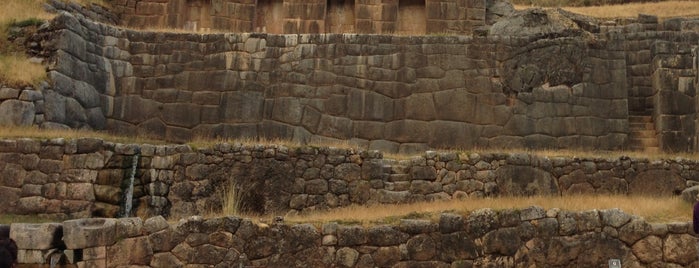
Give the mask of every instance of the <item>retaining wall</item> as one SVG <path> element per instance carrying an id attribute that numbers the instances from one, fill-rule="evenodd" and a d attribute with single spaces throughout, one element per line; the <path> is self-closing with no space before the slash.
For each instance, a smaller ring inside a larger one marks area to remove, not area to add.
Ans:
<path id="1" fill-rule="evenodd" d="M 282 146 L 219 144 L 212 148 L 194 149 L 184 145 L 162 146 L 112 143 L 90 138 L 70 140 L 61 139 L 43 140 L 20 139 L 0 141 L 1 213 L 43 215 L 61 218 L 71 218 L 95 216 L 114 216 L 123 214 L 124 193 L 129 184 L 134 156 L 138 153 L 138 165 L 135 173 L 132 215 L 143 216 L 164 215 L 177 218 L 220 210 L 228 193 L 235 188 L 243 210 L 259 213 L 293 213 L 347 206 L 353 204 L 390 204 L 453 199 L 504 196 L 597 194 L 645 194 L 665 196 L 679 195 L 686 188 L 696 185 L 699 167 L 697 161 L 681 159 L 651 160 L 624 157 L 612 158 L 547 157 L 520 153 L 480 153 L 430 152 L 405 160 L 384 159 L 379 151 L 308 147 L 290 148 Z"/>
<path id="2" fill-rule="evenodd" d="M 151 134 L 178 141 L 186 140 L 195 136 L 224 137 L 257 137 L 289 139 L 303 143 L 315 141 L 350 140 L 362 147 L 393 152 L 419 152 L 431 148 L 485 147 L 578 148 L 620 149 L 626 145 L 628 133 L 625 64 L 622 48 L 613 41 L 593 45 L 581 38 L 533 39 L 429 36 L 420 38 L 395 36 L 353 35 L 176 34 L 139 32 L 120 29 L 67 15 L 55 19 L 53 33 L 56 37 L 54 64 L 49 72 L 55 92 L 64 97 L 75 96 L 85 110 L 63 114 L 57 110 L 56 120 L 129 134 Z M 85 115 L 88 110 L 96 114 Z"/>
<path id="3" fill-rule="evenodd" d="M 617 209 L 574 212 L 530 207 L 525 209 L 496 211 L 489 209 L 476 210 L 467 215 L 443 213 L 437 222 L 417 219 L 402 219 L 399 223 L 367 227 L 330 222 L 317 226 L 309 224 L 287 224 L 283 222 L 265 224 L 235 217 L 204 219 L 196 215 L 171 224 L 161 217 L 150 218 L 144 221 L 139 218 L 105 219 L 81 219 L 49 224 L 11 224 L 9 232 L 19 247 L 19 262 L 25 264 L 48 263 L 47 259 L 56 254 L 65 263 L 85 267 L 117 267 L 121 266 L 174 267 L 204 266 L 213 267 L 495 267 L 594 267 L 607 266 L 610 259 L 618 259 L 623 267 L 693 267 L 697 266 L 696 241 L 689 222 L 666 223 L 649 223 L 640 218 L 626 214 Z"/>
<path id="4" fill-rule="evenodd" d="M 553 37 L 401 36 L 338 34 L 316 35 L 218 34 L 155 33 L 130 30 L 94 22 L 77 13 L 61 15 L 34 38 L 48 56 L 50 85 L 38 89 L 44 104 L 35 104 L 35 120 L 3 120 L 9 125 L 35 124 L 44 127 L 89 128 L 127 134 L 152 135 L 172 141 L 185 141 L 197 136 L 217 137 L 289 139 L 301 143 L 348 140 L 362 148 L 405 153 L 422 152 L 431 148 L 562 148 L 615 150 L 630 148 L 629 115 L 653 114 L 653 125 L 662 149 L 668 151 L 694 151 L 696 142 L 694 92 L 696 72 L 689 52 L 699 41 L 699 34 L 693 29 L 695 21 L 678 19 L 659 24 L 655 21 L 604 28 L 601 34 Z M 66 5 L 56 7 L 105 19 L 110 17 Z M 17 108 L 19 114 L 32 113 L 26 105 Z M 675 48 L 651 51 L 651 47 Z"/>
<path id="5" fill-rule="evenodd" d="M 140 28 L 148 27 L 188 29 L 202 31 L 219 30 L 235 32 L 261 32 L 279 34 L 318 33 L 368 33 L 407 34 L 446 33 L 471 34 L 477 27 L 485 25 L 486 13 L 486 1 L 480 0 L 402 1 L 391 0 L 377 1 L 373 0 L 355 1 L 294 0 L 274 1 L 220 0 L 209 1 L 193 0 L 186 1 L 182 0 L 124 0 L 112 2 L 116 13 L 120 14 L 122 24 L 129 27 Z"/>

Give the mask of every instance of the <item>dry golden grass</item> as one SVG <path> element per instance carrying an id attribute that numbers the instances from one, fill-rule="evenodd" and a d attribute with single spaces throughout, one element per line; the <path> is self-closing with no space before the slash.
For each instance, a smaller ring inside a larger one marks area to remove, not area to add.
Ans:
<path id="1" fill-rule="evenodd" d="M 45 4 L 46 0 L 4 0 L 3 6 L 0 10 L 0 25 L 6 25 L 10 23 L 30 19 L 35 19 L 48 20 L 54 17 L 54 15 L 44 11 L 43 5 Z"/>
<path id="2" fill-rule="evenodd" d="M 470 212 L 483 208 L 491 208 L 495 210 L 514 209 L 520 209 L 535 205 L 546 209 L 557 208 L 570 211 L 600 210 L 605 209 L 618 208 L 627 213 L 640 216 L 651 222 L 674 222 L 691 220 L 692 206 L 677 197 L 652 197 L 608 195 L 578 195 L 580 196 L 552 197 L 541 196 L 527 197 L 475 198 L 471 199 L 394 205 L 353 206 L 325 211 L 285 217 L 287 222 L 306 222 L 319 224 L 333 221 L 349 224 L 357 224 L 368 225 L 397 223 L 399 219 L 414 218 L 438 220 L 440 213 L 446 211 L 466 215 Z M 269 220 L 273 216 L 262 216 L 262 219 Z"/>
<path id="3" fill-rule="evenodd" d="M 595 151 L 573 150 L 539 150 L 517 149 L 484 149 L 480 148 L 470 149 L 451 149 L 445 148 L 437 151 L 442 152 L 455 152 L 461 157 L 467 157 L 472 153 L 484 154 L 491 153 L 503 153 L 507 154 L 522 153 L 538 156 L 555 157 L 575 157 L 583 159 L 614 159 L 624 156 L 641 159 L 658 160 L 669 159 L 673 160 L 678 158 L 692 160 L 699 160 L 699 155 L 687 153 L 655 153 L 650 155 L 644 152 L 628 151 Z M 67 138 L 94 137 L 117 142 L 128 143 L 142 143 L 163 144 L 167 142 L 156 137 L 115 135 L 105 132 L 78 130 L 50 130 L 33 127 L 0 127 L 0 138 Z M 217 144 L 223 143 L 249 145 L 275 146 L 283 146 L 291 148 L 295 148 L 303 146 L 336 148 L 360 150 L 360 145 L 350 140 L 327 140 L 316 142 L 312 142 L 306 145 L 286 139 L 244 138 L 217 138 L 197 137 L 186 143 L 194 148 L 210 148 Z M 403 160 L 425 155 L 423 153 L 409 154 L 383 153 L 385 159 Z"/>
<path id="4" fill-rule="evenodd" d="M 211 147 L 217 144 L 226 143 L 232 144 L 255 145 L 272 146 L 272 145 L 289 147 L 290 148 L 297 148 L 305 145 L 288 139 L 249 138 L 211 138 L 198 136 L 187 143 L 194 148 L 206 148 Z M 307 146 L 320 147 L 329 147 L 349 149 L 359 149 L 360 147 L 358 144 L 350 140 L 323 140 L 325 141 L 312 142 Z"/>
<path id="5" fill-rule="evenodd" d="M 579 7 L 575 7 L 561 6 L 562 9 L 572 12 L 599 18 L 631 18 L 636 17 L 640 14 L 648 14 L 657 16 L 660 18 L 687 17 L 699 17 L 699 1 L 662 1 L 664 2 L 642 3 L 638 3 L 614 5 Z M 532 7 L 527 5 L 516 5 L 515 8 L 520 10 Z"/>
<path id="6" fill-rule="evenodd" d="M 10 55 L 0 55 L 0 83 L 10 86 L 19 86 L 31 84 L 35 84 L 46 79 L 46 74 L 45 67 L 40 64 L 30 62 L 24 55 L 20 56 Z"/>
<path id="7" fill-rule="evenodd" d="M 17 22 L 30 19 L 48 20 L 52 19 L 55 15 L 45 11 L 44 6 L 47 0 L 3 0 L 2 8 L 0 8 L 0 25 L 7 25 L 13 22 Z M 72 1 L 82 4 L 80 5 L 85 5 L 93 3 L 104 6 L 108 6 L 106 2 L 102 0 L 79 0 L 77 1 Z"/>
<path id="8" fill-rule="evenodd" d="M 0 127 L 0 138 L 12 139 L 17 138 L 46 139 L 58 138 L 71 139 L 83 138 L 87 137 L 98 138 L 108 141 L 122 143 L 151 144 L 157 145 L 166 143 L 164 141 L 149 137 L 136 136 L 113 135 L 106 132 L 102 132 L 82 130 L 42 129 L 35 127 Z"/>

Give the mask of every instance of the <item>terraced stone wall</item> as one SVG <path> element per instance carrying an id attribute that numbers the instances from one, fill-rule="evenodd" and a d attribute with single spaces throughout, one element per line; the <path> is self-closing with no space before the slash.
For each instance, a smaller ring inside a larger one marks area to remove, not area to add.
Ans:
<path id="1" fill-rule="evenodd" d="M 384 159 L 378 151 L 310 147 L 290 148 L 279 146 L 220 144 L 210 148 L 195 149 L 182 145 L 161 146 L 111 143 L 96 139 L 86 138 L 71 140 L 60 139 L 46 140 L 17 139 L 0 141 L 0 195 L 0 213 L 43 215 L 61 218 L 100 216 L 112 217 L 124 214 L 125 191 L 129 186 L 134 158 L 138 156 L 134 182 L 132 215 L 146 216 L 161 215 L 181 217 L 221 210 L 225 199 L 233 191 L 237 191 L 241 210 L 259 213 L 294 213 L 347 206 L 353 204 L 392 204 L 440 200 L 502 196 L 601 194 L 645 194 L 665 196 L 679 195 L 686 188 L 697 185 L 698 162 L 683 159 L 650 161 L 625 157 L 613 158 L 540 157 L 527 154 L 499 154 L 438 152 L 430 151 L 407 160 Z"/>
<path id="2" fill-rule="evenodd" d="M 693 267 L 697 265 L 696 240 L 689 222 L 652 223 L 615 209 L 574 212 L 530 207 L 525 209 L 496 211 L 482 208 L 467 215 L 443 213 L 438 221 L 414 219 L 404 219 L 397 223 L 372 226 L 362 226 L 332 222 L 317 226 L 309 224 L 288 224 L 283 221 L 265 224 L 235 217 L 204 219 L 195 215 L 171 224 L 163 218 L 82 219 L 43 224 L 16 224 L 1 226 L 19 245 L 19 264 L 45 264 L 52 256 L 68 265 L 99 267 L 134 266 L 149 267 L 182 267 L 195 265 L 215 267 L 424 267 L 518 267 L 524 266 L 549 267 L 592 267 L 607 266 L 610 260 L 615 259 L 624 267 Z"/>
<path id="3" fill-rule="evenodd" d="M 90 120 L 99 117 L 65 118 L 66 122 L 81 121 L 90 126 L 126 134 L 150 134 L 181 142 L 196 136 L 221 137 L 254 137 L 290 139 L 301 143 L 349 140 L 360 147 L 395 152 L 419 152 L 430 148 L 457 147 L 513 148 L 569 148 L 614 149 L 624 148 L 628 135 L 625 55 L 619 45 L 611 41 L 593 45 L 580 38 L 532 39 L 433 36 L 417 37 L 365 35 L 318 35 L 194 34 L 150 33 L 120 29 L 66 15 L 56 20 L 53 29 L 58 41 L 55 45 L 55 64 L 49 73 L 55 90 L 66 96 L 74 95 L 91 99 L 98 98 L 104 120 Z"/>
<path id="4" fill-rule="evenodd" d="M 112 2 L 115 13 L 120 15 L 122 25 L 135 28 L 173 28 L 195 30 L 204 32 L 214 30 L 242 33 L 247 32 L 260 32 L 278 34 L 323 33 L 411 34 L 422 35 L 428 33 L 447 33 L 472 34 L 477 27 L 485 25 L 486 5 L 484 0 L 444 0 L 402 1 L 390 0 L 386 1 L 364 0 L 295 0 L 273 1 L 218 0 L 121 0 Z"/>

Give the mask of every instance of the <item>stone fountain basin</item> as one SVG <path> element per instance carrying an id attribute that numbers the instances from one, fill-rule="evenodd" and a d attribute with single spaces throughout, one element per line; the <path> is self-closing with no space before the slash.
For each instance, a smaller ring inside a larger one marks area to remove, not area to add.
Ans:
<path id="1" fill-rule="evenodd" d="M 117 220 L 115 219 L 101 218 L 89 218 L 85 219 L 70 220 L 63 222 L 64 234 L 64 241 L 68 249 L 79 249 L 111 245 L 116 242 L 116 232 Z"/>

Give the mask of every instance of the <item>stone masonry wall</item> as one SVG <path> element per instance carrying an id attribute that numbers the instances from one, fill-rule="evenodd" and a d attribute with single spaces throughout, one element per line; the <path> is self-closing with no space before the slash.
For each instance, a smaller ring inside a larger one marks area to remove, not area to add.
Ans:
<path id="1" fill-rule="evenodd" d="M 699 162 L 681 159 L 651 161 L 626 157 L 610 158 L 545 157 L 519 153 L 482 153 L 430 152 L 405 160 L 384 159 L 379 152 L 348 149 L 227 144 L 219 144 L 211 148 L 193 149 L 184 145 L 164 145 L 160 146 L 113 143 L 91 138 L 70 140 L 59 139 L 45 140 L 20 139 L 0 141 L 0 195 L 0 213 L 44 215 L 61 218 L 123 215 L 124 193 L 129 184 L 134 156 L 138 156 L 135 176 L 132 214 L 144 217 L 159 215 L 181 217 L 220 210 L 230 190 L 236 190 L 243 210 L 259 213 L 292 213 L 347 206 L 351 204 L 390 204 L 453 199 L 504 196 L 599 194 L 646 194 L 666 196 L 677 195 L 686 188 L 697 184 Z"/>
<path id="2" fill-rule="evenodd" d="M 654 120 L 659 130 L 658 139 L 661 147 L 666 151 L 686 152 L 693 151 L 696 137 L 695 132 L 696 107 L 695 102 L 696 91 L 694 87 L 695 71 L 693 67 L 693 55 L 691 55 L 692 46 L 686 43 L 663 42 L 659 41 L 652 45 L 651 49 L 653 57 L 652 63 L 654 72 L 652 76 L 653 88 L 657 92 L 655 98 Z"/>
<path id="3" fill-rule="evenodd" d="M 283 0 L 279 10 L 273 7 L 274 3 L 267 1 L 229 0 L 120 0 L 111 2 L 116 12 L 121 18 L 121 24 L 132 28 L 157 27 L 164 27 L 205 31 L 212 30 L 230 31 L 239 33 L 259 31 L 277 34 L 320 33 L 329 33 L 334 27 L 333 14 L 328 14 L 328 1 L 310 0 Z M 345 22 L 351 27 L 342 27 L 348 32 L 378 34 L 382 33 L 387 34 L 401 32 L 405 34 L 448 33 L 471 34 L 477 27 L 485 25 L 485 0 L 457 0 L 423 1 L 413 8 L 423 16 L 410 16 L 411 12 L 399 16 L 399 1 L 393 0 L 389 1 L 361 0 L 349 5 L 353 10 L 343 11 L 353 13 L 351 21 Z M 418 26 L 421 30 L 410 29 L 406 32 L 399 28 L 400 22 Z M 269 21 L 256 19 L 256 15 L 269 19 L 274 16 L 274 22 L 281 22 L 281 26 L 268 25 Z"/>
<path id="4" fill-rule="evenodd" d="M 82 107 L 89 110 L 98 105 L 101 109 L 85 119 L 94 128 L 129 134 L 145 134 L 161 136 L 169 140 L 182 141 L 196 136 L 281 138 L 302 142 L 349 140 L 361 147 L 396 152 L 419 152 L 431 148 L 457 148 L 486 147 L 623 149 L 628 136 L 626 78 L 623 48 L 612 40 L 591 44 L 580 38 L 534 39 L 516 39 L 496 37 L 415 37 L 358 35 L 331 35 L 183 34 L 139 32 L 115 28 L 65 14 L 55 21 L 53 29 L 59 40 L 55 45 L 54 63 L 49 74 L 57 91 L 69 96 L 76 84 L 92 95 L 99 92 L 99 103 L 85 101 Z"/>
<path id="5" fill-rule="evenodd" d="M 31 224 L 16 223 L 9 226 L 9 236 L 16 240 L 19 248 L 19 263 L 24 264 L 45 264 L 52 255 L 59 257 L 62 263 L 79 267 L 113 267 L 128 266 L 151 267 L 187 267 L 192 266 L 223 267 L 532 267 L 605 267 L 611 259 L 618 259 L 623 267 L 694 267 L 698 264 L 696 250 L 696 239 L 689 222 L 664 223 L 651 223 L 616 209 L 573 212 L 554 209 L 547 210 L 533 206 L 528 208 L 497 211 L 490 209 L 479 209 L 466 215 L 443 213 L 437 222 L 418 219 L 402 219 L 399 223 L 373 226 L 348 225 L 332 222 L 321 225 L 274 223 L 269 225 L 235 217 L 204 219 L 195 215 L 171 224 L 159 216 L 144 221 L 140 218 L 70 220 L 61 223 Z"/>
<path id="6" fill-rule="evenodd" d="M 696 133 L 694 123 L 696 111 L 694 103 L 695 90 L 693 86 L 697 70 L 692 64 L 691 49 L 699 44 L 699 33 L 695 25 L 699 24 L 698 19 L 679 18 L 667 19 L 660 22 L 656 17 L 640 15 L 637 19 L 623 26 L 603 27 L 602 32 L 606 34 L 616 36 L 624 39 L 624 50 L 626 50 L 629 115 L 652 115 L 657 142 L 662 150 L 672 152 L 680 152 L 695 151 Z"/>

